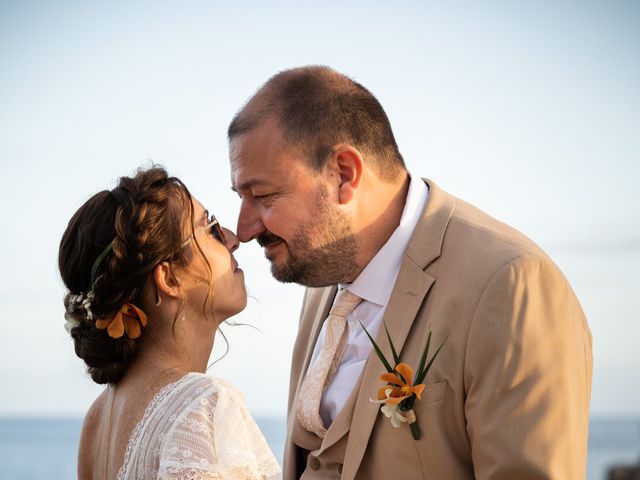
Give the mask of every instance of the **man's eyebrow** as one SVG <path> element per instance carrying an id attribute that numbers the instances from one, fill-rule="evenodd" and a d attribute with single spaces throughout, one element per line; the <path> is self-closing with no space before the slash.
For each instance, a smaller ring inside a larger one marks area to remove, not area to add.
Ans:
<path id="1" fill-rule="evenodd" d="M 248 190 L 256 186 L 268 186 L 272 184 L 268 181 L 263 179 L 251 179 L 236 185 L 231 186 L 232 191 L 236 192 L 244 190 Z"/>

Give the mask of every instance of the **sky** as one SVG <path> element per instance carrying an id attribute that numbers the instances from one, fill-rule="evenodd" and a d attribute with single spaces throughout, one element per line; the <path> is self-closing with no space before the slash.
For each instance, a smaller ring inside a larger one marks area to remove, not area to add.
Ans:
<path id="1" fill-rule="evenodd" d="M 70 217 L 94 192 L 115 187 L 118 178 L 155 161 L 183 180 L 194 195 L 234 231 L 240 202 L 230 188 L 226 128 L 234 113 L 272 75 L 284 69 L 309 64 L 327 64 L 363 84 L 377 96 L 387 112 L 409 170 L 524 232 L 545 249 L 569 279 L 586 313 L 594 337 L 593 415 L 640 415 L 640 321 L 640 187 L 640 3 L 631 1 L 591 2 L 424 2 L 330 1 L 317 2 L 138 2 L 66 2 L 0 1 L 0 209 L 2 219 L 0 295 L 0 416 L 81 416 L 103 387 L 92 384 L 64 329 L 63 286 L 56 266 L 59 241 Z M 279 284 L 271 276 L 261 249 L 254 243 L 243 245 L 235 255 L 245 272 L 250 298 L 247 309 L 231 320 L 256 327 L 224 326 L 231 350 L 208 371 L 239 386 L 253 414 L 282 416 L 286 409 L 289 365 L 303 290 L 300 286 Z M 224 354 L 224 342 L 218 337 L 211 361 Z"/>

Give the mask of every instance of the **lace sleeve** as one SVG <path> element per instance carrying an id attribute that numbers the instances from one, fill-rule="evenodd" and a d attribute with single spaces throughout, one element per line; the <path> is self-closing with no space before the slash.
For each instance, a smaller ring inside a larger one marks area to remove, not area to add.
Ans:
<path id="1" fill-rule="evenodd" d="M 184 407 L 184 413 L 176 420 L 173 429 L 169 432 L 161 452 L 158 479 L 169 480 L 275 480 L 280 479 L 280 468 L 262 434 L 247 410 L 240 394 L 228 385 L 220 385 Z"/>

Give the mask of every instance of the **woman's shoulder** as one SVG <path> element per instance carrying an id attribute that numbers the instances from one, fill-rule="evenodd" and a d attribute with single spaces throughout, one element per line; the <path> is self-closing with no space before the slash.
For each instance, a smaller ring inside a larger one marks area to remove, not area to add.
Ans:
<path id="1" fill-rule="evenodd" d="M 99 445 L 96 445 L 96 439 L 101 438 L 100 432 L 101 424 L 103 420 L 102 416 L 108 400 L 109 390 L 105 389 L 96 399 L 90 407 L 84 417 L 80 437 L 78 452 L 78 473 L 81 478 L 90 478 L 89 472 L 95 459 L 99 449 Z"/>
<path id="2" fill-rule="evenodd" d="M 101 415 L 104 411 L 106 405 L 108 401 L 108 397 L 110 393 L 108 387 L 101 392 L 101 393 L 94 401 L 90 407 L 85 415 L 83 422 L 83 428 L 92 428 L 96 427 L 99 423 L 101 419 Z"/>
<path id="3" fill-rule="evenodd" d="M 158 410 L 158 422 L 167 422 L 167 434 L 163 442 L 164 447 L 160 456 L 162 464 L 171 463 L 175 460 L 174 452 L 196 450 L 199 461 L 213 463 L 217 455 L 218 446 L 216 442 L 227 421 L 236 422 L 244 420 L 246 410 L 236 388 L 223 380 L 200 373 L 188 373 L 170 387 L 170 396 Z"/>
<path id="4" fill-rule="evenodd" d="M 228 381 L 208 374 L 196 372 L 192 372 L 185 375 L 175 383 L 178 389 L 185 389 L 196 388 L 201 391 L 211 391 L 222 392 L 226 394 L 233 395 L 242 396 L 242 395 L 237 387 Z"/>
<path id="5" fill-rule="evenodd" d="M 199 373 L 192 373 L 185 376 L 179 383 L 180 391 L 177 397 L 181 399 L 181 414 L 175 418 L 170 432 L 165 438 L 163 448 L 160 453 L 160 477 L 165 474 L 176 478 L 185 472 L 208 473 L 193 478 L 257 479 L 262 478 L 277 478 L 280 469 L 270 449 L 259 428 L 248 411 L 241 393 L 233 384 L 222 379 Z"/>
<path id="6" fill-rule="evenodd" d="M 202 398 L 215 398 L 217 403 L 225 405 L 232 404 L 244 408 L 244 397 L 238 388 L 231 383 L 223 379 L 206 374 L 193 372 L 186 375 L 174 385 L 177 391 L 188 395 L 192 401 L 192 405 L 202 405 Z"/>

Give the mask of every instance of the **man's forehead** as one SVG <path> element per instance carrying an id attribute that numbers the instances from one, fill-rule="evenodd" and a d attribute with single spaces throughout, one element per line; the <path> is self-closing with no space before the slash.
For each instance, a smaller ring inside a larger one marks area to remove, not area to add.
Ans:
<path id="1" fill-rule="evenodd" d="M 274 183 L 281 169 L 277 158 L 270 158 L 269 152 L 258 149 L 244 149 L 239 146 L 237 141 L 235 148 L 233 142 L 230 146 L 230 166 L 232 189 L 236 191 L 245 190 L 257 186 L 266 186 Z"/>
<path id="2" fill-rule="evenodd" d="M 295 171 L 303 167 L 305 163 L 300 160 L 297 149 L 285 146 L 276 139 L 258 135 L 253 132 L 248 132 L 235 138 L 230 142 L 229 149 L 230 168 L 232 189 L 236 191 L 246 190 L 258 186 L 278 186 Z"/>

